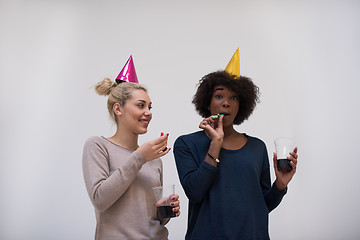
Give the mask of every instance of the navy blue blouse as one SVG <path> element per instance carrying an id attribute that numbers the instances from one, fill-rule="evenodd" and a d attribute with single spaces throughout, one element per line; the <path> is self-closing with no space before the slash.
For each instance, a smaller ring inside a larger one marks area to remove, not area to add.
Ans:
<path id="1" fill-rule="evenodd" d="M 203 161 L 210 145 L 211 140 L 207 136 L 203 130 L 191 134 L 180 136 L 174 143 L 174 154 L 179 177 L 183 188 L 189 200 L 188 227 L 185 240 L 210 239 L 269 239 L 268 228 L 268 213 L 278 206 L 287 190 L 279 192 L 274 183 L 271 187 L 269 162 L 266 145 L 260 139 L 245 135 L 248 139 L 246 144 L 240 149 L 234 150 L 221 149 L 219 157 L 220 163 L 215 167 Z"/>

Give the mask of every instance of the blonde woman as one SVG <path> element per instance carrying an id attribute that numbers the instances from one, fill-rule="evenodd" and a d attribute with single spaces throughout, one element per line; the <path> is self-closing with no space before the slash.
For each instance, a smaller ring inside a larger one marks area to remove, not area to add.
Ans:
<path id="1" fill-rule="evenodd" d="M 113 137 L 91 137 L 85 143 L 83 155 L 83 173 L 86 186 L 90 199 L 94 206 L 97 221 L 95 239 L 101 240 L 112 239 L 168 239 L 168 230 L 164 226 L 170 219 L 162 219 L 157 215 L 156 203 L 152 188 L 153 187 L 162 185 L 162 162 L 160 158 L 171 151 L 167 146 L 168 134 L 163 134 L 159 137 L 140 146 L 138 144 L 138 135 L 145 134 L 152 118 L 151 107 L 152 103 L 145 87 L 137 83 L 128 82 L 116 83 L 107 78 L 97 84 L 95 89 L 98 94 L 108 96 L 107 106 L 111 117 L 116 123 L 117 129 Z M 178 216 L 180 216 L 178 195 L 173 195 L 172 200 L 173 212 Z"/>

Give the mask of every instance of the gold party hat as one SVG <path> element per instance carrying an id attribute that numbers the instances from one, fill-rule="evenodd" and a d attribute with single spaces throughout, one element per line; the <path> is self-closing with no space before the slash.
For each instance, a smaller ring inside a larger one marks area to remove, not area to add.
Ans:
<path id="1" fill-rule="evenodd" d="M 240 68 L 239 51 L 239 47 L 235 52 L 225 69 L 225 71 L 233 75 L 240 77 Z"/>

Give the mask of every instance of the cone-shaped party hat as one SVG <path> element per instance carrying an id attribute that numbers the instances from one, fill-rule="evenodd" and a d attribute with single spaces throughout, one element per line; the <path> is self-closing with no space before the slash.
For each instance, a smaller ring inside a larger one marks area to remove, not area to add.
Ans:
<path id="1" fill-rule="evenodd" d="M 239 47 L 235 52 L 225 69 L 225 71 L 233 75 L 240 77 L 240 68 L 239 51 Z"/>
<path id="2" fill-rule="evenodd" d="M 117 83 L 125 82 L 129 82 L 138 83 L 138 81 L 134 65 L 132 57 L 132 54 L 127 61 L 125 65 L 117 77 L 116 80 Z"/>

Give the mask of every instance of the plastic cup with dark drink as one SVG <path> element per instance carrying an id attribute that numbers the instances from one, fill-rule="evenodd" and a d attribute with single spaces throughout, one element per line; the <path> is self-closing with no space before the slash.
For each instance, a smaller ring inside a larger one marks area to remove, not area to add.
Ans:
<path id="1" fill-rule="evenodd" d="M 158 212 L 160 217 L 163 218 L 171 218 L 176 216 L 176 213 L 172 211 L 173 207 L 170 205 L 172 201 L 171 199 L 172 197 L 175 193 L 175 185 L 167 185 L 169 186 L 164 186 L 154 187 L 153 189 L 157 203 L 161 205 L 158 206 Z"/>
<path id="2" fill-rule="evenodd" d="M 287 159 L 288 156 L 290 156 L 290 152 L 293 152 L 294 148 L 294 143 L 293 139 L 289 138 L 282 137 L 275 139 L 274 144 L 275 142 L 275 146 L 277 157 L 277 169 L 282 172 L 289 172 L 292 170 L 292 166 L 290 164 L 290 160 Z"/>

